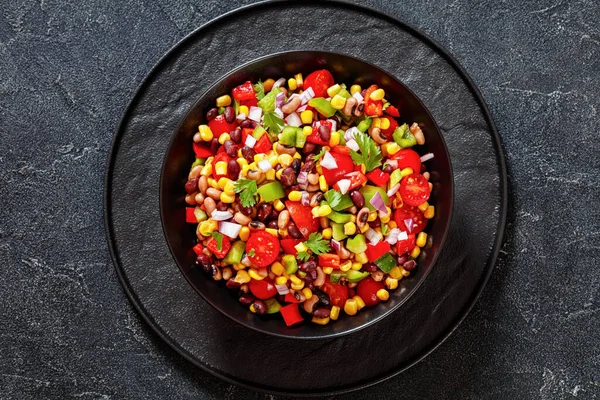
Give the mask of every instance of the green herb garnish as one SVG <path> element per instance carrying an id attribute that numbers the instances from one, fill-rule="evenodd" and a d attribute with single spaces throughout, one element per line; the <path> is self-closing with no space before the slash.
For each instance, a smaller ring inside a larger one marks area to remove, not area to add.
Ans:
<path id="1" fill-rule="evenodd" d="M 310 258 L 310 254 L 308 252 L 304 251 L 303 252 L 299 252 L 297 255 L 297 259 L 301 261 L 305 262 Z"/>
<path id="2" fill-rule="evenodd" d="M 325 197 L 329 205 L 332 209 L 339 205 L 342 200 L 342 194 L 336 190 L 335 189 L 331 189 L 325 193 Z"/>
<path id="3" fill-rule="evenodd" d="M 210 232 L 209 234 L 214 238 L 217 244 L 217 248 L 218 250 L 222 250 L 223 236 L 224 235 L 218 232 Z"/>
<path id="4" fill-rule="evenodd" d="M 322 148 L 320 152 L 317 155 L 313 156 L 313 160 L 314 162 L 318 162 L 323 155 L 328 151 L 324 148 Z"/>
<path id="5" fill-rule="evenodd" d="M 360 165 L 365 165 L 367 173 L 372 170 L 381 165 L 382 157 L 380 148 L 374 140 L 364 133 L 356 132 L 355 135 L 355 139 L 359 147 L 361 154 L 353 150 L 350 151 L 351 157 L 355 164 Z"/>
<path id="6" fill-rule="evenodd" d="M 285 125 L 283 118 L 282 118 L 274 112 L 268 112 L 264 114 L 263 126 L 268 129 L 270 133 L 278 134 Z"/>
<path id="7" fill-rule="evenodd" d="M 254 86 L 253 84 L 254 89 L 256 93 L 255 94 L 256 98 L 260 101 L 261 100 L 265 97 L 264 88 L 263 82 L 259 80 Z"/>
<path id="8" fill-rule="evenodd" d="M 236 181 L 234 187 L 234 191 L 239 194 L 240 199 L 243 207 L 251 207 L 255 205 L 257 201 L 257 195 L 258 189 L 257 184 L 255 180 L 245 179 L 240 179 Z"/>

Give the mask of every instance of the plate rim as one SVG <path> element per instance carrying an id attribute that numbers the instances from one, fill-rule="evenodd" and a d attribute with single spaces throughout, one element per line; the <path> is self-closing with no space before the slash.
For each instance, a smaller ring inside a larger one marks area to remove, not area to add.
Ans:
<path id="1" fill-rule="evenodd" d="M 393 17 L 374 7 L 356 4 L 341 0 L 306 0 L 301 3 L 290 2 L 289 0 L 262 0 L 226 12 L 199 26 L 170 47 L 151 68 L 134 91 L 115 129 L 107 155 L 103 186 L 103 213 L 104 227 L 109 253 L 120 283 L 128 299 L 141 317 L 163 341 L 190 363 L 208 373 L 229 383 L 251 390 L 277 395 L 293 395 L 301 397 L 336 395 L 347 393 L 373 386 L 400 374 L 420 362 L 434 351 L 449 338 L 470 313 L 486 286 L 492 273 L 504 239 L 508 207 L 508 183 L 506 158 L 499 133 L 487 105 L 480 91 L 461 64 L 443 47 L 419 29 L 406 22 Z M 486 263 L 485 270 L 478 284 L 454 322 L 442 333 L 438 341 L 415 356 L 409 363 L 366 382 L 358 382 L 354 385 L 342 387 L 337 389 L 300 392 L 288 392 L 246 382 L 219 371 L 212 370 L 171 338 L 148 313 L 133 290 L 128 279 L 120 267 L 120 260 L 114 241 L 114 229 L 111 217 L 112 202 L 110 196 L 112 189 L 111 178 L 113 174 L 115 155 L 119 147 L 119 142 L 131 110 L 139 100 L 143 92 L 162 64 L 185 43 L 200 32 L 234 15 L 253 9 L 267 6 L 298 5 L 312 4 L 345 8 L 375 16 L 397 26 L 418 38 L 431 47 L 446 60 L 464 82 L 476 100 L 491 131 L 496 154 L 496 162 L 499 169 L 500 202 L 498 223 L 496 227 L 496 237 Z"/>

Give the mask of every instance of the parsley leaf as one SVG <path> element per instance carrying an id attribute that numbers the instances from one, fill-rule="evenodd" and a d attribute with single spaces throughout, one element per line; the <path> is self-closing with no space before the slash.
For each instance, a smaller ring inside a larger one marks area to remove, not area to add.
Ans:
<path id="1" fill-rule="evenodd" d="M 380 148 L 374 140 L 364 133 L 356 132 L 355 135 L 355 139 L 359 147 L 361 154 L 353 150 L 350 153 L 351 157 L 355 164 L 360 165 L 365 165 L 367 173 L 372 170 L 381 165 L 382 157 Z"/>
<path id="2" fill-rule="evenodd" d="M 301 261 L 305 262 L 310 258 L 310 254 L 308 252 L 304 251 L 303 252 L 299 252 L 297 255 L 297 259 Z"/>
<path id="3" fill-rule="evenodd" d="M 339 205 L 342 199 L 342 194 L 336 190 L 335 189 L 331 189 L 325 193 L 325 197 L 329 205 L 332 209 Z"/>
<path id="4" fill-rule="evenodd" d="M 210 232 L 210 234 L 215 240 L 217 244 L 217 248 L 218 250 L 222 250 L 223 236 L 224 235 L 218 232 Z"/>
<path id="5" fill-rule="evenodd" d="M 318 162 L 323 155 L 328 151 L 324 148 L 322 148 L 320 152 L 317 155 L 313 156 L 313 160 L 314 162 Z"/>
<path id="6" fill-rule="evenodd" d="M 256 204 L 258 188 L 255 180 L 245 179 L 238 179 L 234 186 L 234 191 L 240 195 L 240 199 L 243 207 L 250 207 Z"/>
<path id="7" fill-rule="evenodd" d="M 255 94 L 255 95 L 258 100 L 262 100 L 265 97 L 264 88 L 263 82 L 259 80 L 254 86 Z"/>
<path id="8" fill-rule="evenodd" d="M 282 118 L 273 111 L 264 113 L 264 118 L 263 123 L 265 127 L 269 130 L 271 134 L 278 134 L 285 125 L 283 118 Z"/>
<path id="9" fill-rule="evenodd" d="M 250 257 L 254 257 L 255 255 L 255 249 L 251 249 L 249 253 L 248 251 L 248 256 Z"/>
<path id="10" fill-rule="evenodd" d="M 313 252 L 313 254 L 317 255 L 329 252 L 331 248 L 328 240 L 324 240 L 321 234 L 317 233 L 311 233 L 308 239 L 304 244 Z"/>

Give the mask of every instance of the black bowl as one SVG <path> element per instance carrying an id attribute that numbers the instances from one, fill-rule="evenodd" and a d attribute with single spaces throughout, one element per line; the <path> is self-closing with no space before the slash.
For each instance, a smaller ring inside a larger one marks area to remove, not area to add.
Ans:
<path id="1" fill-rule="evenodd" d="M 160 184 L 160 204 L 163 229 L 169 248 L 181 271 L 190 284 L 208 303 L 228 317 L 245 326 L 264 333 L 288 338 L 307 339 L 332 338 L 357 331 L 384 318 L 398 308 L 417 290 L 431 270 L 443 245 L 450 224 L 453 201 L 453 177 L 448 151 L 440 131 L 430 113 L 414 93 L 390 74 L 371 64 L 353 57 L 337 53 L 310 51 L 292 51 L 269 55 L 255 60 L 237 68 L 218 81 L 203 94 L 183 119 L 173 137 L 164 159 Z M 213 107 L 216 97 L 230 92 L 232 88 L 248 80 L 255 82 L 259 79 L 287 77 L 300 72 L 305 76 L 312 71 L 324 68 L 333 73 L 336 82 L 343 82 L 349 85 L 357 83 L 364 87 L 374 83 L 385 89 L 387 99 L 399 108 L 402 120 L 408 123 L 418 122 L 424 131 L 427 140 L 425 145 L 415 148 L 421 154 L 432 152 L 436 156 L 426 164 L 434 187 L 430 201 L 436 208 L 436 214 L 425 230 L 429 235 L 428 243 L 419 256 L 417 269 L 407 278 L 402 279 L 397 290 L 391 291 L 389 300 L 374 307 L 366 308 L 351 318 L 342 312 L 339 319 L 324 326 L 317 325 L 307 322 L 295 327 L 286 327 L 280 315 L 270 316 L 257 316 L 239 303 L 233 293 L 225 288 L 223 282 L 215 282 L 195 266 L 195 255 L 192 248 L 196 242 L 195 225 L 185 223 L 185 192 L 183 188 L 195 157 L 192 148 L 192 138 L 199 125 L 205 123 L 205 112 Z"/>

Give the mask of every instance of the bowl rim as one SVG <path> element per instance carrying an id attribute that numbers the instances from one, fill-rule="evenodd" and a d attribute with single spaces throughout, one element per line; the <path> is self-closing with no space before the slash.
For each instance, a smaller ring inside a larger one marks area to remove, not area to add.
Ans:
<path id="1" fill-rule="evenodd" d="M 448 235 L 452 221 L 453 215 L 455 193 L 454 188 L 454 175 L 449 151 L 441 130 L 432 114 L 416 93 L 394 75 L 385 69 L 368 61 L 345 53 L 317 50 L 289 50 L 263 55 L 248 61 L 230 70 L 222 75 L 203 91 L 177 123 L 177 127 L 170 138 L 162 160 L 159 181 L 159 210 L 162 232 L 171 255 L 180 272 L 189 284 L 209 305 L 234 322 L 260 333 L 286 339 L 297 340 L 314 340 L 331 339 L 355 333 L 381 321 L 399 309 L 404 303 L 410 299 L 421 286 L 429 275 L 436 264 Z M 448 157 L 448 172 L 450 179 L 449 213 L 446 217 L 446 225 L 439 243 L 438 249 L 433 256 L 430 266 L 413 288 L 401 301 L 388 310 L 362 324 L 353 327 L 340 332 L 326 333 L 317 335 L 301 336 L 276 332 L 258 327 L 237 319 L 222 308 L 219 302 L 213 300 L 202 292 L 192 281 L 176 258 L 165 228 L 165 200 L 164 191 L 165 173 L 167 162 L 167 157 L 177 138 L 185 121 L 196 106 L 203 100 L 206 95 L 230 76 L 247 68 L 253 64 L 272 58 L 301 53 L 314 53 L 332 56 L 349 58 L 364 64 L 368 67 L 379 71 L 399 84 L 414 97 L 433 123 L 434 130 L 438 130 L 443 148 Z"/>

